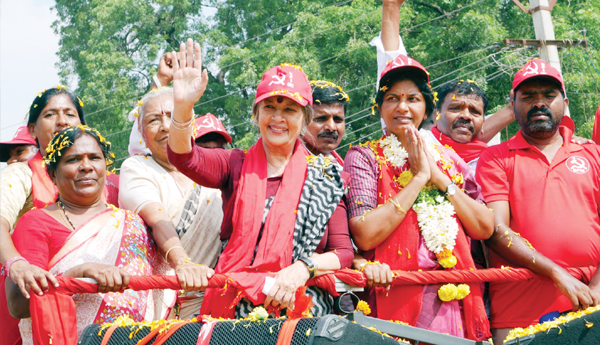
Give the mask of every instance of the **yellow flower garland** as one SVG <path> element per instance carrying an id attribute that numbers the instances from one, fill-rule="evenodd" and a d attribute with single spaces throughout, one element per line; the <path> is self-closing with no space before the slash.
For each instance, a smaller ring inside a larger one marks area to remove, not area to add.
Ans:
<path id="1" fill-rule="evenodd" d="M 557 328 L 559 335 L 562 331 L 561 326 L 569 322 L 583 317 L 591 314 L 595 312 L 600 311 L 600 306 L 594 306 L 586 309 L 575 312 L 571 312 L 565 315 L 559 317 L 551 321 L 548 321 L 543 323 L 530 326 L 524 329 L 522 328 L 516 328 L 510 331 L 505 341 L 506 342 L 512 340 L 516 338 L 547 331 L 553 328 Z M 586 323 L 586 327 L 590 328 L 593 327 L 593 323 Z"/>
<path id="2" fill-rule="evenodd" d="M 369 315 L 371 313 L 371 309 L 368 303 L 362 300 L 358 302 L 356 309 L 356 311 L 360 311 L 361 312 L 365 315 Z"/>

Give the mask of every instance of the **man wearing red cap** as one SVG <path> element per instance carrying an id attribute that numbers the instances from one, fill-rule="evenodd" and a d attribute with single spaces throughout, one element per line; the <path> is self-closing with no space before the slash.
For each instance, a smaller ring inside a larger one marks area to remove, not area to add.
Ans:
<path id="1" fill-rule="evenodd" d="M 0 142 L 0 162 L 6 162 L 8 165 L 16 162 L 26 162 L 36 154 L 38 150 L 37 147 L 37 143 L 31 136 L 28 131 L 26 125 L 18 128 L 12 140 L 4 142 Z"/>
<path id="2" fill-rule="evenodd" d="M 550 279 L 546 280 L 537 279 L 525 282 L 496 282 L 490 284 L 491 306 L 491 325 L 495 330 L 494 339 L 498 344 L 505 338 L 510 328 L 528 326 L 554 317 L 563 312 L 595 305 L 600 302 L 600 275 L 595 275 L 594 271 L 600 261 L 600 186 L 600 147 L 596 145 L 581 145 L 571 142 L 574 128 L 572 120 L 563 114 L 568 102 L 560 73 L 544 61 L 537 59 L 529 62 L 516 74 L 513 83 L 514 98 L 511 102 L 520 130 L 513 138 L 499 145 L 491 147 L 482 153 L 477 168 L 477 179 L 482 188 L 482 193 L 495 215 L 496 229 L 488 244 L 493 251 L 490 257 L 492 267 L 510 266 L 525 267 Z M 563 267 L 581 267 L 589 286 L 572 277 Z"/>
<path id="3" fill-rule="evenodd" d="M 226 149 L 228 144 L 232 142 L 232 138 L 227 132 L 221 121 L 217 117 L 210 113 L 195 119 L 193 134 L 195 139 L 195 144 L 201 147 L 208 148 L 219 148 Z"/>

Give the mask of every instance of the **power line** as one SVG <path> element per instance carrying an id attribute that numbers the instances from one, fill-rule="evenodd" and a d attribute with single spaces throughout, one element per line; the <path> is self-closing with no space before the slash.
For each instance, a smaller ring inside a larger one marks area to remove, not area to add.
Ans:
<path id="1" fill-rule="evenodd" d="M 458 78 L 460 79 L 465 78 L 465 77 L 474 73 L 478 71 L 491 66 L 497 63 L 496 61 L 493 62 L 471 71 Z M 498 60 L 499 61 L 501 61 L 507 58 L 520 52 L 520 50 L 518 50 Z M 434 89 L 439 87 L 443 84 L 437 85 L 439 86 L 434 87 Z"/>
<path id="2" fill-rule="evenodd" d="M 488 55 L 471 63 L 454 70 L 440 77 L 438 77 L 430 81 L 430 83 L 434 83 L 439 80 L 451 75 L 455 73 L 471 66 L 489 58 L 504 52 L 509 49 L 508 48 L 504 48 L 499 51 Z"/>
<path id="3" fill-rule="evenodd" d="M 227 68 L 245 61 L 247 61 L 259 56 L 266 54 L 278 48 L 302 41 L 306 39 L 329 31 L 334 29 L 354 22 L 367 16 L 375 13 L 380 11 L 378 8 L 377 10 L 370 12 L 354 18 L 351 20 L 332 26 L 328 28 L 300 38 L 295 40 L 276 45 L 270 48 L 265 51 L 243 59 L 237 61 L 221 67 L 221 71 Z"/>
<path id="4" fill-rule="evenodd" d="M 274 46 L 264 52 L 255 55 L 232 63 L 221 68 L 221 70 L 239 63 L 267 53 L 279 47 L 284 46 L 304 40 L 309 38 L 355 21 L 380 10 L 379 9 L 363 15 L 354 19 L 334 26 L 329 28 L 295 40 Z M 401 31 L 404 32 L 426 24 L 449 16 L 450 15 L 476 5 L 484 1 L 485 0 L 481 0 L 477 2 L 460 8 L 426 21 L 405 29 Z M 265 33 L 237 43 L 237 45 L 244 43 L 291 25 L 295 24 L 298 20 L 275 29 L 270 30 Z M 368 46 L 368 45 L 352 48 L 346 51 L 320 61 L 318 63 L 324 62 L 340 56 L 352 51 Z M 117 90 L 112 90 L 103 94 L 98 94 L 91 97 L 85 97 L 89 99 L 93 99 L 112 93 L 117 92 Z M 212 102 L 212 101 L 226 97 L 231 94 L 220 96 L 197 105 L 196 106 Z M 352 1 L 350 0 L 339 3 L 332 5 L 338 7 L 350 2 Z M 327 8 L 313 15 L 319 15 L 329 9 Z M 128 86 L 138 81 L 132 80 Z M 234 45 L 224 48 L 224 50 L 231 48 Z M 122 86 L 121 89 L 125 88 L 127 86 Z"/>

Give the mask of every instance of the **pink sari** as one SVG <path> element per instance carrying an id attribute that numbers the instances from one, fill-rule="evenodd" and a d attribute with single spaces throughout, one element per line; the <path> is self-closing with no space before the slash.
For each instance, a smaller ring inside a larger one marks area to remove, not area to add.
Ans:
<path id="1" fill-rule="evenodd" d="M 116 208 L 100 212 L 79 227 L 70 235 L 62 248 L 50 261 L 48 265 L 50 272 L 56 275 L 61 275 L 69 269 L 85 263 L 97 263 L 111 265 L 122 268 L 130 274 L 138 276 L 164 273 L 165 264 L 155 252 L 154 245 L 141 218 L 137 215 L 128 211 Z M 77 310 L 77 331 L 79 336 L 86 326 L 93 323 L 113 322 L 118 316 L 127 315 L 135 321 L 151 320 L 155 319 L 155 301 L 164 297 L 157 291 L 138 291 L 126 290 L 120 293 L 92 294 L 78 294 L 73 296 Z M 19 325 L 24 344 L 33 344 L 32 339 L 31 319 L 22 319 Z"/>

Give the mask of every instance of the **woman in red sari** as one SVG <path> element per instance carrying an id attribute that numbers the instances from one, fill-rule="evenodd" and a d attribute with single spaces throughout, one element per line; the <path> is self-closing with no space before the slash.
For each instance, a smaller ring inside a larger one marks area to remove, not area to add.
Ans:
<path id="1" fill-rule="evenodd" d="M 304 285 L 309 278 L 333 270 L 349 266 L 353 256 L 342 197 L 346 189 L 339 165 L 325 158 L 311 156 L 299 140 L 300 134 L 312 118 L 312 93 L 308 80 L 300 67 L 286 64 L 268 69 L 258 87 L 253 109 L 253 118 L 260 131 L 261 139 L 245 153 L 241 150 L 212 150 L 193 146 L 192 133 L 193 116 L 192 108 L 204 92 L 208 77 L 202 66 L 199 46 L 188 39 L 186 52 L 183 43 L 178 58 L 172 57 L 173 61 L 180 61 L 174 65 L 174 107 L 168 144 L 170 162 L 199 185 L 222 189 L 224 200 L 224 219 L 220 238 L 227 243 L 215 269 L 216 273 L 233 273 L 244 288 L 208 289 L 200 313 L 220 317 L 245 317 L 257 303 L 284 309 L 294 302 L 296 289 Z M 331 296 L 319 288 L 308 288 L 307 293 L 313 296 L 313 315 L 322 315 L 332 312 Z M 275 277 L 271 287 L 264 278 L 269 274 Z"/>
<path id="2" fill-rule="evenodd" d="M 46 207 L 29 211 L 20 220 L 13 235 L 16 248 L 29 263 L 56 275 L 93 278 L 99 282 L 99 294 L 85 294 L 76 297 L 78 334 L 89 324 L 114 321 L 119 315 L 127 315 L 137 321 L 154 319 L 154 301 L 152 292 L 136 292 L 129 290 L 116 294 L 127 287 L 130 275 L 149 275 L 153 273 L 154 247 L 143 222 L 137 215 L 108 204 L 102 198 L 107 172 L 107 163 L 112 164 L 110 144 L 95 130 L 83 125 L 78 125 L 64 130 L 57 134 L 49 145 L 44 161 L 50 177 L 57 187 L 59 195 L 57 202 Z M 11 314 L 22 319 L 19 325 L 24 345 L 32 343 L 31 322 L 29 318 L 29 301 L 12 281 L 7 281 L 9 307 Z"/>
<path id="3" fill-rule="evenodd" d="M 460 158 L 453 152 L 430 140 L 427 133 L 418 131 L 424 120 L 431 115 L 434 108 L 435 96 L 431 88 L 427 71 L 416 61 L 401 54 L 387 64 L 381 75 L 376 100 L 386 131 L 380 140 L 354 147 L 346 154 L 344 169 L 353 176 L 348 196 L 349 224 L 355 242 L 365 259 L 355 263 L 361 271 L 366 271 L 374 285 L 388 285 L 392 278 L 389 269 L 398 270 L 475 269 L 467 237 L 479 240 L 488 239 L 493 231 L 493 215 L 489 209 L 463 192 L 465 182 L 457 163 Z M 480 340 L 489 338 L 489 328 L 478 284 L 393 287 L 387 291 L 381 288 L 373 289 L 369 301 L 378 318 L 405 322 L 411 325 L 457 336 Z"/>

